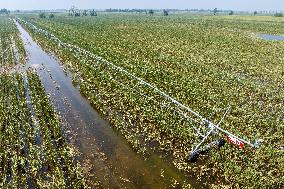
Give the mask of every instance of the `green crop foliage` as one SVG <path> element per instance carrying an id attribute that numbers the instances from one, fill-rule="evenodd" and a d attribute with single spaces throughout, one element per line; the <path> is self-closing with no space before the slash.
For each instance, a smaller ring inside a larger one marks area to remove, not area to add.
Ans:
<path id="1" fill-rule="evenodd" d="M 255 188 L 279 188 L 283 187 L 284 160 L 283 156 L 284 126 L 283 118 L 284 76 L 283 42 L 277 42 L 267 41 L 257 38 L 257 33 L 283 34 L 284 25 L 282 21 L 271 17 L 209 16 L 173 15 L 166 17 L 156 16 L 150 17 L 132 14 L 107 14 L 94 18 L 74 18 L 59 16 L 52 20 L 42 20 L 28 16 L 22 16 L 28 21 L 53 34 L 64 42 L 76 45 L 108 60 L 151 83 L 198 112 L 205 117 L 209 117 L 215 110 L 230 106 L 232 110 L 221 126 L 237 135 L 252 141 L 258 138 L 264 139 L 264 144 L 258 149 L 247 148 L 240 150 L 228 144 L 221 150 L 212 150 L 209 158 L 204 158 L 204 164 L 193 165 L 186 162 L 186 157 L 196 139 L 193 129 L 170 108 L 161 108 L 161 104 L 165 106 L 169 105 L 154 92 L 146 88 L 140 87 L 134 87 L 139 84 L 100 61 L 71 47 L 63 47 L 41 33 L 32 29 L 29 24 L 25 26 L 46 50 L 56 53 L 66 67 L 74 72 L 74 82 L 80 86 L 81 91 L 96 108 L 100 110 L 126 138 L 135 150 L 144 153 L 149 144 L 156 143 L 158 150 L 162 150 L 172 155 L 174 164 L 180 169 L 195 174 L 197 178 L 207 181 L 211 187 L 222 186 L 236 188 L 250 187 Z M 211 120 L 216 123 L 220 120 L 221 114 L 211 116 Z M 146 96 L 155 98 L 143 98 Z"/>
<path id="2" fill-rule="evenodd" d="M 15 24 L 13 24 L 13 20 L 7 17 L 2 16 L 0 19 L 0 60 L 1 60 L 0 64 L 1 68 L 6 67 L 11 65 L 15 65 L 21 63 L 23 63 L 25 59 L 25 50 L 23 46 L 22 42 L 20 38 L 19 33 Z"/>
<path id="3" fill-rule="evenodd" d="M 79 164 L 75 159 L 78 155 L 72 145 L 68 144 L 62 127 L 60 118 L 56 113 L 49 101 L 39 77 L 35 71 L 31 70 L 25 70 L 22 65 L 26 57 L 24 48 L 16 26 L 11 19 L 4 17 L 0 17 L 0 44 L 1 63 L 0 66 L 0 142 L 1 146 L 0 153 L 0 188 L 85 188 L 86 184 Z"/>
<path id="4" fill-rule="evenodd" d="M 60 121 L 49 102 L 44 90 L 36 73 L 29 70 L 26 77 L 19 73 L 5 74 L 0 74 L 0 99 L 1 147 L 1 161 L 0 166 L 1 172 L 0 176 L 1 184 L 1 188 L 5 188 L 9 187 L 14 188 L 25 188 L 29 185 L 38 188 L 63 188 L 70 186 L 77 188 L 84 187 L 84 181 L 79 168 L 74 160 L 76 154 L 72 154 L 73 148 L 67 144 L 60 126 Z"/>

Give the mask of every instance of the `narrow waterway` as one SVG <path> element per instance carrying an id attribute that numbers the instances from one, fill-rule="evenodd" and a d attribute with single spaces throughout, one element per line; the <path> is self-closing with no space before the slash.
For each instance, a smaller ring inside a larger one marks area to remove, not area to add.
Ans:
<path id="1" fill-rule="evenodd" d="M 284 41 L 284 36 L 278 35 L 276 35 L 262 34 L 257 35 L 262 39 L 276 41 Z"/>
<path id="2" fill-rule="evenodd" d="M 158 155 L 154 153 L 146 160 L 131 149 L 120 135 L 113 130 L 109 123 L 100 116 L 80 93 L 80 91 L 73 85 L 70 73 L 65 73 L 57 58 L 45 52 L 41 48 L 25 30 L 19 23 L 16 23 L 24 43 L 28 58 L 26 66 L 26 69 L 32 68 L 36 69 L 40 76 L 42 82 L 49 97 L 55 108 L 63 120 L 64 130 L 68 133 L 68 137 L 70 141 L 78 150 L 81 154 L 80 159 L 84 172 L 86 172 L 89 179 L 100 181 L 100 186 L 104 188 L 169 188 L 185 186 L 189 184 L 195 188 L 201 187 L 194 179 L 190 179 L 165 160 Z"/>

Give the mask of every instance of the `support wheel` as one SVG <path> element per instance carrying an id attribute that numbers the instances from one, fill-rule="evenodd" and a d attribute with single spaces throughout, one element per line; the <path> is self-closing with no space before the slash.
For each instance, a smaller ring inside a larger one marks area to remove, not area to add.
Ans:
<path id="1" fill-rule="evenodd" d="M 197 151 L 193 153 L 189 156 L 188 160 L 193 163 L 197 162 L 197 161 L 199 157 L 199 152 Z"/>
<path id="2" fill-rule="evenodd" d="M 220 139 L 218 142 L 218 144 L 217 144 L 219 148 L 223 147 L 225 145 L 226 141 L 224 139 Z"/>

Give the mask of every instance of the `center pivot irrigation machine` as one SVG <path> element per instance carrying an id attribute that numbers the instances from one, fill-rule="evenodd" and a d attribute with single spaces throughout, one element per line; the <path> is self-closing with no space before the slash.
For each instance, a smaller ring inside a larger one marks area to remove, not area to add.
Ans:
<path id="1" fill-rule="evenodd" d="M 212 122 L 178 101 L 153 85 L 134 75 L 123 68 L 116 65 L 88 51 L 79 47 L 62 41 L 48 32 L 24 20 L 18 18 L 17 20 L 27 25 L 40 34 L 44 35 L 48 39 L 52 40 L 62 47 L 67 49 L 78 57 L 88 57 L 97 60 L 99 63 L 98 69 L 105 69 L 109 75 L 109 79 L 117 84 L 122 89 L 130 91 L 139 95 L 149 102 L 150 101 L 160 106 L 161 108 L 172 112 L 172 116 L 187 123 L 185 124 L 195 133 L 195 142 L 193 143 L 191 152 L 189 152 L 188 159 L 191 162 L 196 162 L 200 154 L 215 146 L 222 147 L 226 142 L 225 137 L 230 142 L 242 149 L 246 145 L 257 149 L 263 141 L 261 140 L 257 140 L 253 143 L 252 143 L 233 134 L 228 131 L 221 128 L 220 125 L 228 114 L 229 108 L 226 111 L 217 125 Z M 182 122 L 176 122 L 175 125 L 177 125 Z"/>

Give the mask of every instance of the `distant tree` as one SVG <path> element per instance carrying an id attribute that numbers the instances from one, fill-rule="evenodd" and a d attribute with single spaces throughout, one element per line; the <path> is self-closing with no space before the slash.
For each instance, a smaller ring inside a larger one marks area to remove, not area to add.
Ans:
<path id="1" fill-rule="evenodd" d="M 0 14 L 9 14 L 11 12 L 9 11 L 8 10 L 4 8 L 5 9 L 1 9 L 0 12 Z"/>
<path id="2" fill-rule="evenodd" d="M 49 16 L 49 18 L 54 18 L 55 16 L 52 12 Z"/>
<path id="3" fill-rule="evenodd" d="M 69 16 L 75 16 L 76 11 L 76 7 L 75 6 L 71 6 L 71 8 L 69 10 Z"/>
<path id="4" fill-rule="evenodd" d="M 70 16 L 80 17 L 81 15 L 81 13 L 79 9 L 78 9 L 74 6 L 73 5 L 69 11 L 70 12 Z"/>
<path id="5" fill-rule="evenodd" d="M 154 11 L 153 10 L 149 10 L 149 13 L 152 17 L 154 15 Z"/>
<path id="6" fill-rule="evenodd" d="M 256 11 L 254 11 L 254 15 L 257 15 L 259 13 Z"/>
<path id="7" fill-rule="evenodd" d="M 216 7 L 213 11 L 214 15 L 216 15 L 218 11 L 218 9 Z"/>
<path id="8" fill-rule="evenodd" d="M 229 13 L 229 15 L 233 15 L 235 13 L 231 10 Z"/>
<path id="9" fill-rule="evenodd" d="M 80 17 L 81 15 L 80 11 L 77 10 L 74 15 L 76 17 Z"/>
<path id="10" fill-rule="evenodd" d="M 163 12 L 164 16 L 168 16 L 169 14 L 170 13 L 166 10 L 163 10 Z"/>
<path id="11" fill-rule="evenodd" d="M 144 10 L 142 9 L 137 9 L 137 12 L 140 14 L 144 12 Z"/>
<path id="12" fill-rule="evenodd" d="M 39 17 L 42 18 L 46 18 L 45 12 L 44 14 L 43 12 L 39 14 Z"/>
<path id="13" fill-rule="evenodd" d="M 90 16 L 97 16 L 97 14 L 94 9 L 90 11 Z"/>
<path id="14" fill-rule="evenodd" d="M 82 15 L 85 16 L 89 15 L 87 14 L 87 10 L 84 10 Z"/>
<path id="15" fill-rule="evenodd" d="M 275 13 L 274 16 L 277 17 L 283 17 L 283 14 L 281 13 Z"/>

